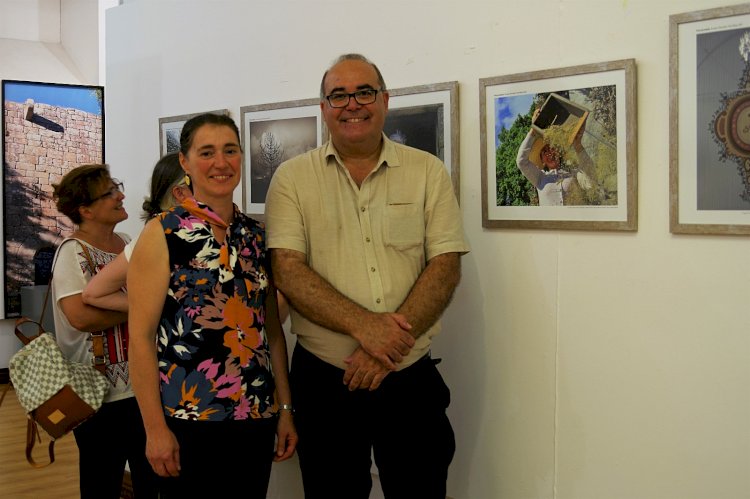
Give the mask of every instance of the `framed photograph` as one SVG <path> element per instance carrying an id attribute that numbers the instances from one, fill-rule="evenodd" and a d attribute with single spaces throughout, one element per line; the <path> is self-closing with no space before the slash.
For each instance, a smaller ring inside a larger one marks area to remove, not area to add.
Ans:
<path id="1" fill-rule="evenodd" d="M 322 120 L 319 99 L 307 99 L 259 105 L 245 106 L 241 108 L 241 132 L 244 143 L 243 200 L 243 209 L 247 214 L 263 216 L 265 209 L 265 199 L 271 179 L 279 165 L 288 159 L 321 145 L 325 132 Z"/>
<path id="2" fill-rule="evenodd" d="M 190 118 L 206 113 L 225 115 L 230 115 L 229 110 L 225 109 L 209 111 L 159 118 L 159 131 L 160 157 L 168 153 L 179 151 L 180 145 L 180 137 L 181 131 L 184 125 Z"/>
<path id="3" fill-rule="evenodd" d="M 633 59 L 608 62 L 480 79 L 480 99 L 483 227 L 631 231 L 637 230 L 636 67 Z"/>
<path id="4" fill-rule="evenodd" d="M 750 3 L 670 16 L 670 232 L 678 234 L 713 234 L 750 235 L 750 97 Z"/>
<path id="5" fill-rule="evenodd" d="M 18 317 L 37 305 L 32 302 L 39 297 L 34 285 L 46 285 L 50 279 L 52 260 L 57 244 L 74 229 L 69 220 L 57 211 L 52 197 L 53 187 L 68 171 L 81 164 L 104 163 L 104 87 L 8 80 L 3 80 L 2 85 L 3 115 L 3 246 L 4 292 L 2 318 Z"/>
<path id="6" fill-rule="evenodd" d="M 389 90 L 390 100 L 383 132 L 392 140 L 429 152 L 442 160 L 446 166 L 451 177 L 456 196 L 460 203 L 459 135 L 458 81 L 416 86 Z"/>

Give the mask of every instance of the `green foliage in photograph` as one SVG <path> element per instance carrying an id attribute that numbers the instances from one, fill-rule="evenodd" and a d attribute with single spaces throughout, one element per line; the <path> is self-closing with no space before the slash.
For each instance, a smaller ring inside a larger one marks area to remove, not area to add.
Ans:
<path id="1" fill-rule="evenodd" d="M 498 136 L 500 144 L 496 151 L 496 200 L 497 206 L 521 206 L 538 205 L 538 199 L 537 192 L 533 185 L 525 178 L 516 165 L 516 158 L 519 148 L 531 126 L 533 106 L 527 114 L 518 116 L 510 128 L 503 128 Z"/>

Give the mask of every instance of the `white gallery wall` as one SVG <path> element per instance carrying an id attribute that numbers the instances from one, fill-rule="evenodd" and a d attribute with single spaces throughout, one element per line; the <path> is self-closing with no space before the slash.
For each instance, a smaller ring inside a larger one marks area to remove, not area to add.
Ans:
<path id="1" fill-rule="evenodd" d="M 458 448 L 450 473 L 448 493 L 455 499 L 546 498 L 577 499 L 750 498 L 750 317 L 746 312 L 750 285 L 750 262 L 746 237 L 672 236 L 668 228 L 668 15 L 726 5 L 718 0 L 666 0 L 389 1 L 136 1 L 107 10 L 107 159 L 114 173 L 127 184 L 128 232 L 140 230 L 137 215 L 149 172 L 158 155 L 158 117 L 227 107 L 238 122 L 241 106 L 316 97 L 323 70 L 340 52 L 362 52 L 378 64 L 390 88 L 457 80 L 460 85 L 461 202 L 466 233 L 474 251 L 463 259 L 463 280 L 447 313 L 435 350 L 453 395 L 450 414 L 456 430 Z M 628 58 L 637 62 L 639 229 L 634 233 L 482 229 L 481 224 L 479 78 Z"/>
<path id="2" fill-rule="evenodd" d="M 158 117 L 227 107 L 238 122 L 240 106 L 316 97 L 322 72 L 340 52 L 361 52 L 377 62 L 390 88 L 457 80 L 459 84 L 461 197 L 465 231 L 473 249 L 463 260 L 463 280 L 444 319 L 444 329 L 433 348 L 454 397 L 449 412 L 456 431 L 457 451 L 450 471 L 448 494 L 455 499 L 689 499 L 750 498 L 750 316 L 746 315 L 750 272 L 747 237 L 672 236 L 668 228 L 668 18 L 671 14 L 728 5 L 720 0 L 512 0 L 290 1 L 175 1 L 131 0 L 106 12 L 106 160 L 125 185 L 130 218 L 121 228 L 134 235 L 140 230 L 139 211 L 151 168 L 158 155 Z M 637 63 L 639 228 L 635 233 L 482 229 L 478 79 L 487 77 L 634 57 Z M 90 84 L 51 57 L 52 71 L 35 66 L 8 74 L 5 68 L 23 66 L 0 41 L 0 77 Z M 272 494 L 281 499 L 300 497 L 294 469 L 283 468 L 275 474 Z"/>

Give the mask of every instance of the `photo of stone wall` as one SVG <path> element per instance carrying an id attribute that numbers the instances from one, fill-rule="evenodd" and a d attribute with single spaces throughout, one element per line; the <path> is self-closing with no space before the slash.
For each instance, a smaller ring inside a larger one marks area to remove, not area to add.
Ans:
<path id="1" fill-rule="evenodd" d="M 52 198 L 53 184 L 74 167 L 84 164 L 104 162 L 103 91 L 101 87 L 73 87 L 63 85 L 52 89 L 59 92 L 77 90 L 92 93 L 89 97 L 99 101 L 99 112 L 90 112 L 75 108 L 38 102 L 31 98 L 18 102 L 8 100 L 7 81 L 3 85 L 4 160 L 3 169 L 4 281 L 5 318 L 21 316 L 22 287 L 48 283 L 54 250 L 60 241 L 74 229 L 69 220 L 57 211 Z"/>

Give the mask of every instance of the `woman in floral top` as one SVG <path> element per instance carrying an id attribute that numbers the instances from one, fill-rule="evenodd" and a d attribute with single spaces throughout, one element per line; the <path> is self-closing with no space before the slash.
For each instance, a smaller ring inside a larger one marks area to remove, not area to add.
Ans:
<path id="1" fill-rule="evenodd" d="M 132 255 L 128 273 L 131 343 L 131 376 L 147 433 L 146 455 L 156 473 L 166 478 L 161 497 L 192 497 L 201 491 L 226 497 L 265 498 L 272 462 L 287 459 L 293 454 L 297 440 L 291 413 L 291 400 L 287 375 L 287 351 L 279 319 L 263 224 L 242 214 L 232 201 L 234 190 L 240 181 L 242 153 L 236 124 L 227 116 L 204 114 L 187 121 L 181 133 L 180 161 L 194 196 L 148 223 Z"/>

